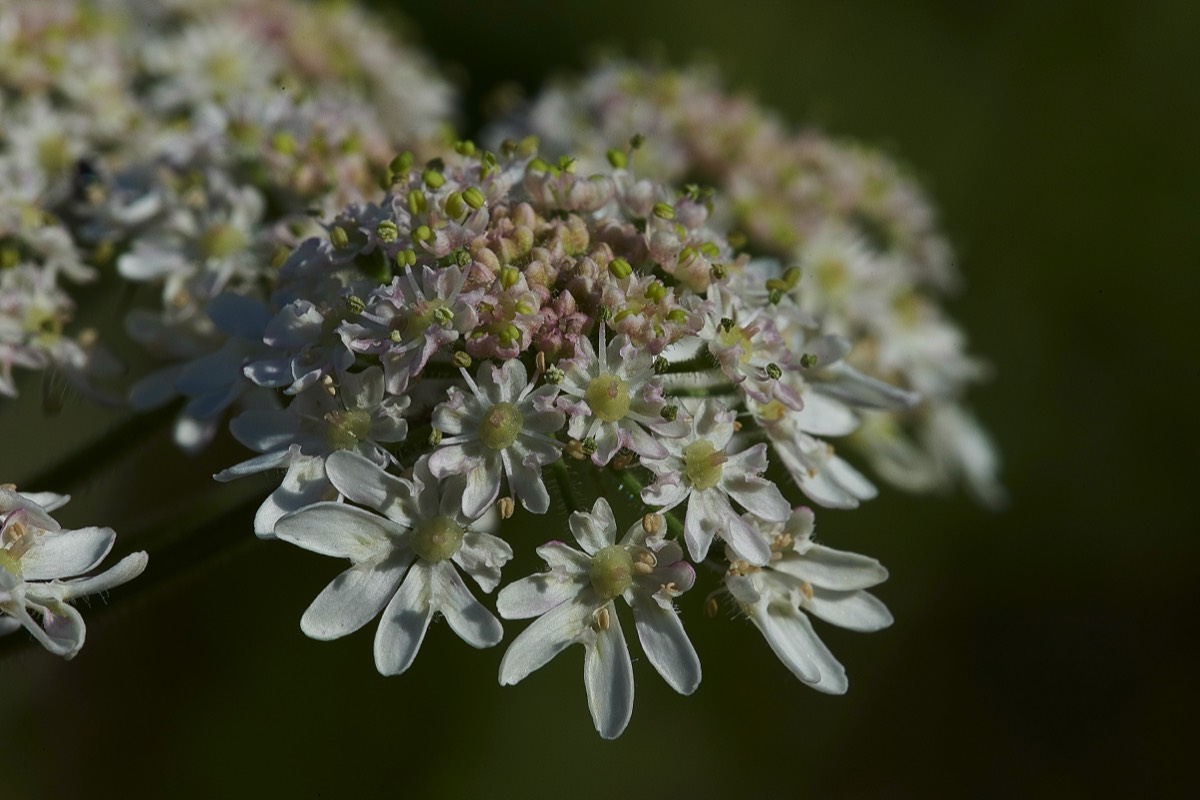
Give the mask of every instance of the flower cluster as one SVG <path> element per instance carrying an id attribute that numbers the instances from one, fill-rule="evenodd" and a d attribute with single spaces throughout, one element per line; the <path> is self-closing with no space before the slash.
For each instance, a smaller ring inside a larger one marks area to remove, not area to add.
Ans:
<path id="1" fill-rule="evenodd" d="M 852 433 L 866 408 L 880 414 L 907 410 L 918 398 L 845 364 L 850 343 L 820 325 L 791 295 L 771 295 L 783 272 L 776 262 L 748 260 L 713 221 L 711 197 L 644 179 L 619 166 L 584 175 L 569 157 L 548 163 L 528 138 L 484 152 L 466 140 L 423 164 L 406 152 L 392 162 L 392 185 L 380 202 L 353 203 L 327 223 L 325 235 L 301 243 L 282 264 L 267 302 L 225 292 L 208 305 L 212 324 L 228 332 L 240 357 L 194 362 L 192 379 L 210 386 L 233 386 L 241 379 L 273 395 L 280 405 L 243 411 L 230 424 L 236 438 L 260 454 L 216 476 L 223 481 L 266 470 L 286 469 L 282 484 L 259 508 L 254 532 L 352 562 L 303 614 L 302 628 L 316 639 L 342 637 L 382 614 L 375 640 L 375 664 L 384 675 L 402 672 L 413 662 L 434 613 L 474 648 L 498 644 L 502 624 L 466 588 L 462 573 L 491 593 L 514 550 L 506 539 L 555 508 L 567 508 L 578 549 L 553 541 L 537 549 L 551 570 L 504 587 L 496 606 L 504 619 L 539 618 L 514 641 L 502 662 L 501 683 L 518 682 L 572 642 L 584 644 L 589 707 L 601 735 L 618 736 L 632 711 L 632 666 L 613 601 L 624 598 L 649 660 L 675 690 L 690 694 L 700 682 L 700 665 L 674 604 L 696 581 L 696 563 L 726 571 L 732 605 L 750 616 L 801 679 L 827 691 L 845 691 L 844 674 L 798 612 L 814 589 L 843 591 L 883 580 L 882 568 L 853 572 L 866 558 L 847 556 L 851 577 L 786 584 L 770 577 L 795 559 L 828 556 L 795 529 L 810 511 L 793 511 L 778 482 L 786 474 L 816 504 L 850 508 L 875 494 L 874 487 L 821 437 Z M 618 542 L 614 490 L 634 521 Z M 790 601 L 794 623 L 772 626 L 776 608 Z M 585 512 L 575 488 L 598 499 Z M 847 628 L 856 624 L 830 612 L 824 617 Z"/>
<path id="2" fill-rule="evenodd" d="M 49 651 L 67 659 L 73 658 L 84 645 L 86 630 L 81 614 L 69 602 L 77 598 L 103 593 L 138 576 L 146 566 L 148 556 L 143 551 L 129 555 L 102 573 L 88 577 L 79 577 L 99 566 L 114 545 L 115 535 L 112 529 L 92 527 L 73 530 L 63 529 L 49 514 L 70 500 L 67 496 L 48 493 L 19 493 L 10 485 L 0 486 L 0 635 L 9 634 L 23 627 Z"/>
<path id="3" fill-rule="evenodd" d="M 714 89 L 709 75 L 613 65 L 542 95 L 487 149 L 447 135 L 449 85 L 346 4 L 272 0 L 108 0 L 85 6 L 64 0 L 20 0 L 0 24 L 0 393 L 14 395 L 13 368 L 56 369 L 97 399 L 112 399 L 92 384 L 117 368 L 91 331 L 67 337 L 75 305 L 61 283 L 117 277 L 135 286 L 124 330 L 162 363 L 133 384 L 128 401 L 138 411 L 176 403 L 175 443 L 196 452 L 224 428 L 255 454 L 215 475 L 220 481 L 273 472 L 281 482 L 256 510 L 254 534 L 349 562 L 301 615 L 301 630 L 314 639 L 340 638 L 377 620 L 373 660 L 382 675 L 410 668 L 438 614 L 472 648 L 497 646 L 514 620 L 533 620 L 512 639 L 500 663 L 500 684 L 520 682 L 572 644 L 583 645 L 587 704 L 599 734 L 616 738 L 632 719 L 634 663 L 620 617 L 629 613 L 646 661 L 680 694 L 699 687 L 702 662 L 684 627 L 686 594 L 713 575 L 703 607 L 714 618 L 722 603 L 755 627 L 798 680 L 826 693 L 847 691 L 846 671 L 816 634 L 810 616 L 849 630 L 876 631 L 892 623 L 886 607 L 867 591 L 888 577 L 878 561 L 816 543 L 808 505 L 851 510 L 878 493 L 841 445 L 857 446 L 882 476 L 913 489 L 943 485 L 961 473 L 985 500 L 999 498 L 992 447 L 960 400 L 982 370 L 936 302 L 954 282 L 953 263 L 922 195 L 885 157 L 810 134 L 797 136 L 757 106 Z M 62 530 L 48 514 L 66 498 L 0 489 L 0 633 L 24 626 L 52 651 L 70 658 L 83 642 L 83 623 L 68 601 L 128 581 L 145 567 L 142 553 L 87 579 L 114 543 L 111 529 Z M 518 547 L 536 548 L 547 570 L 504 583 L 502 573 Z M 685 174 L 705 176 L 716 188 L 678 184 Z"/>
<path id="4" fill-rule="evenodd" d="M 270 277 L 273 255 L 315 230 L 314 215 L 327 215 L 375 188 L 397 146 L 427 148 L 440 138 L 452 106 L 448 84 L 430 70 L 422 56 L 400 46 L 373 21 L 344 3 L 293 4 L 282 0 L 206 0 L 167 4 L 142 0 L 22 0 L 6 5 L 0 32 L 0 326 L 0 394 L 15 395 L 12 367 L 58 370 L 79 390 L 99 399 L 114 399 L 93 384 L 120 371 L 91 329 L 68 337 L 75 307 L 62 282 L 92 282 L 114 265 L 123 279 L 151 287 L 159 296 L 128 314 L 127 333 L 158 356 L 178 362 L 215 352 L 225 337 L 204 314 L 207 302 L 227 288 L 262 291 Z M 180 419 L 180 443 L 198 446 L 213 429 L 201 401 Z M 177 369 L 134 391 L 135 406 L 144 408 L 187 388 L 169 385 Z"/>
<path id="5" fill-rule="evenodd" d="M 755 249 L 797 265 L 767 289 L 790 297 L 820 322 L 823 331 L 845 336 L 854 346 L 846 361 L 866 374 L 919 393 L 924 400 L 905 415 L 868 415 L 851 440 L 884 479 L 913 491 L 949 487 L 959 480 L 985 505 L 1003 504 L 1004 492 L 997 479 L 998 459 L 982 428 L 962 403 L 966 388 L 986 376 L 987 366 L 966 352 L 964 334 L 939 306 L 940 296 L 960 284 L 952 252 L 939 232 L 929 200 L 899 166 L 878 151 L 808 131 L 796 135 L 780 119 L 747 98 L 724 92 L 721 77 L 708 69 L 671 70 L 618 61 L 603 64 L 580 79 L 553 84 L 524 109 L 496 127 L 497 138 L 510 130 L 527 130 L 540 136 L 548 153 L 569 152 L 589 169 L 613 158 L 634 163 L 641 174 L 669 182 L 702 177 L 727 197 L 718 213 L 740 226 Z M 624 146 L 633 136 L 641 146 L 635 154 Z"/>

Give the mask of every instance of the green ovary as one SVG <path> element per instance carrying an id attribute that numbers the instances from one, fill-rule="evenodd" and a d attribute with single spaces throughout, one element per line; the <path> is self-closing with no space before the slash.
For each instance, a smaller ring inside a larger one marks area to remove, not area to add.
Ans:
<path id="1" fill-rule="evenodd" d="M 686 446 L 683 451 L 684 461 L 684 472 L 693 488 L 701 490 L 710 489 L 718 483 L 722 475 L 723 467 L 727 457 L 723 451 L 718 451 L 709 440 L 701 439 Z"/>
<path id="2" fill-rule="evenodd" d="M 481 420 L 479 427 L 479 436 L 484 445 L 493 450 L 502 450 L 512 445 L 522 430 L 524 421 L 523 416 L 514 404 L 506 402 L 500 402 L 490 407 Z"/>
<path id="3" fill-rule="evenodd" d="M 202 255 L 206 258 L 212 258 L 221 259 L 239 252 L 247 247 L 248 241 L 246 235 L 239 229 L 227 224 L 217 224 L 208 229 L 202 236 L 200 240 L 200 248 Z"/>
<path id="4" fill-rule="evenodd" d="M 591 380 L 585 392 L 585 399 L 593 413 L 603 421 L 612 422 L 624 418 L 629 410 L 631 402 L 628 386 L 625 381 L 610 373 L 604 373 Z"/>
<path id="5" fill-rule="evenodd" d="M 362 440 L 368 437 L 371 424 L 371 418 L 368 412 L 361 410 L 334 411 L 326 415 L 326 420 L 330 426 L 326 435 L 327 442 L 334 449 L 352 449 Z"/>
<path id="6" fill-rule="evenodd" d="M 451 557 L 461 549 L 465 529 L 450 517 L 437 516 L 423 522 L 414 530 L 411 539 L 411 547 L 422 559 L 432 562 L 439 562 Z"/>
<path id="7" fill-rule="evenodd" d="M 446 304 L 438 297 L 417 305 L 408 317 L 404 332 L 408 336 L 414 338 L 423 334 L 435 321 L 438 310 Z"/>
<path id="8" fill-rule="evenodd" d="M 592 587 L 602 599 L 609 600 L 619 596 L 632 584 L 633 573 L 631 556 L 623 546 L 615 545 L 601 549 L 593 557 L 589 572 Z"/>

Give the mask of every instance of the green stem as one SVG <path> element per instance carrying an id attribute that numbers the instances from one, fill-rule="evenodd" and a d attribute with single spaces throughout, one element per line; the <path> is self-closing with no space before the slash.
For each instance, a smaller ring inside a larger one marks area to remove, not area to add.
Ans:
<path id="1" fill-rule="evenodd" d="M 735 385 L 728 383 L 723 383 L 712 386 L 696 387 L 670 387 L 666 389 L 666 395 L 670 397 L 690 397 L 703 398 L 717 396 L 723 396 L 735 393 L 736 389 Z"/>
<path id="2" fill-rule="evenodd" d="M 717 367 L 718 363 L 706 347 L 698 354 L 682 361 L 668 364 L 661 374 L 674 374 L 696 372 L 707 372 Z"/>

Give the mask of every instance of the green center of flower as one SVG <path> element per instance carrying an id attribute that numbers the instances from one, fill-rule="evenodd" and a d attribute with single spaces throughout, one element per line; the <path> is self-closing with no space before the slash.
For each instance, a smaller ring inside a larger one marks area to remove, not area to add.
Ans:
<path id="1" fill-rule="evenodd" d="M 412 548 L 424 561 L 439 562 L 451 557 L 461 549 L 465 529 L 453 519 L 446 516 L 437 516 L 423 522 L 412 532 L 411 543 Z"/>
<path id="2" fill-rule="evenodd" d="M 209 228 L 200 238 L 200 248 L 202 255 L 206 258 L 214 258 L 219 259 L 227 257 L 243 250 L 247 244 L 247 238 L 243 231 L 229 224 L 219 223 Z"/>
<path id="3" fill-rule="evenodd" d="M 328 413 L 324 418 L 329 424 L 325 438 L 332 449 L 352 449 L 362 440 L 368 437 L 371 424 L 371 416 L 367 411 L 356 409 L 333 411 Z"/>
<path id="4" fill-rule="evenodd" d="M 592 587 L 602 599 L 609 600 L 619 596 L 633 583 L 633 559 L 626 549 L 618 544 L 600 550 L 593 556 L 589 572 Z"/>
<path id="5" fill-rule="evenodd" d="M 605 422 L 612 422 L 624 418 L 629 410 L 631 402 L 627 383 L 612 373 L 604 373 L 591 380 L 585 392 L 585 399 L 594 414 Z"/>
<path id="6" fill-rule="evenodd" d="M 684 472 L 693 488 L 701 490 L 709 489 L 716 485 L 720 480 L 727 457 L 724 451 L 717 450 L 709 440 L 701 439 L 686 446 L 683 451 L 684 461 Z"/>
<path id="7" fill-rule="evenodd" d="M 524 421 L 523 416 L 514 403 L 502 402 L 491 406 L 483 416 L 479 426 L 479 436 L 484 445 L 493 450 L 502 450 L 512 445 L 522 430 Z"/>
<path id="8" fill-rule="evenodd" d="M 408 317 L 404 332 L 406 336 L 414 338 L 423 334 L 435 321 L 442 325 L 445 314 L 438 313 L 446 304 L 438 297 L 416 305 Z"/>
<path id="9" fill-rule="evenodd" d="M 728 348 L 740 347 L 739 363 L 747 363 L 753 354 L 754 348 L 751 335 L 747 333 L 745 328 L 735 325 L 718 334 L 718 340 L 723 347 Z"/>

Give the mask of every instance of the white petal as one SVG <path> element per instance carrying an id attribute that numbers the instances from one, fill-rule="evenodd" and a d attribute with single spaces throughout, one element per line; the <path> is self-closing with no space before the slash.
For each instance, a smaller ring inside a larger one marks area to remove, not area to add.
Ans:
<path id="1" fill-rule="evenodd" d="M 774 483 L 759 477 L 748 475 L 734 475 L 721 478 L 720 487 L 748 511 L 765 521 L 776 522 L 785 522 L 791 514 L 791 506 Z"/>
<path id="2" fill-rule="evenodd" d="M 141 574 L 148 563 L 148 555 L 143 551 L 128 555 L 108 569 L 94 576 L 70 581 L 64 585 L 64 599 L 86 596 L 108 591 L 113 588 L 129 581 Z"/>
<path id="3" fill-rule="evenodd" d="M 433 572 L 431 593 L 436 603 L 436 610 L 441 612 L 457 635 L 473 647 L 480 648 L 495 646 L 503 637 L 503 630 L 500 623 L 471 593 L 452 564 L 446 560 L 433 566 Z"/>
<path id="4" fill-rule="evenodd" d="M 719 509 L 713 508 L 713 502 L 718 493 L 708 489 L 708 491 L 693 492 L 690 497 L 684 522 L 684 536 L 688 551 L 693 561 L 700 562 L 706 557 L 719 523 Z"/>
<path id="5" fill-rule="evenodd" d="M 267 539 L 274 538 L 276 525 L 281 517 L 323 500 L 331 500 L 333 488 L 326 478 L 323 459 L 316 457 L 301 457 L 291 462 L 281 484 L 259 507 L 254 520 L 254 532 L 260 538 Z"/>
<path id="6" fill-rule="evenodd" d="M 641 645 L 648 658 L 665 681 L 677 692 L 687 695 L 695 691 L 701 680 L 701 665 L 695 650 L 674 610 L 663 608 L 651 598 L 639 598 L 633 609 L 635 623 Z"/>
<path id="7" fill-rule="evenodd" d="M 507 619 L 524 619 L 540 616 L 577 595 L 587 584 L 586 578 L 578 573 L 573 574 L 560 570 L 553 571 L 532 575 L 505 586 L 497 596 L 497 609 L 501 616 Z"/>
<path id="8" fill-rule="evenodd" d="M 553 608 L 532 623 L 509 646 L 500 664 L 499 679 L 500 685 L 513 685 L 547 663 L 565 648 L 578 641 L 590 628 L 593 612 L 602 604 L 593 593 L 584 593 Z"/>
<path id="9" fill-rule="evenodd" d="M 562 542 L 556 541 L 551 541 L 537 548 L 536 552 L 551 568 L 564 570 L 571 573 L 582 573 L 586 574 L 590 567 L 591 561 L 590 557 L 576 549 Z"/>
<path id="10" fill-rule="evenodd" d="M 890 626 L 894 620 L 884 603 L 866 591 L 836 592 L 814 588 L 812 597 L 804 605 L 805 609 L 822 620 L 846 629 L 864 632 L 874 632 Z"/>
<path id="11" fill-rule="evenodd" d="M 325 555 L 349 558 L 356 563 L 371 561 L 392 548 L 392 537 L 401 537 L 407 532 L 394 522 L 364 510 L 333 502 L 315 504 L 282 517 L 275 526 L 276 537 L 310 551 Z"/>
<path id="12" fill-rule="evenodd" d="M 766 565 L 771 557 L 770 545 L 756 526 L 750 524 L 744 519 L 733 512 L 726 504 L 728 511 L 727 515 L 722 516 L 724 531 L 724 538 L 732 551 L 740 558 L 754 565 Z"/>
<path id="13" fill-rule="evenodd" d="M 500 455 L 508 480 L 509 487 L 525 508 L 534 514 L 545 514 L 549 507 L 549 494 L 541 476 L 541 468 L 528 466 L 517 458 L 513 458 L 508 450 L 503 450 Z M 498 485 L 496 495 L 498 497 Z"/>
<path id="14" fill-rule="evenodd" d="M 642 489 L 641 494 L 642 501 L 650 505 L 657 506 L 665 510 L 673 508 L 683 502 L 691 491 L 689 487 L 673 478 L 661 478 L 653 484 Z"/>
<path id="15" fill-rule="evenodd" d="M 385 609 L 375 637 L 374 652 L 377 669 L 382 675 L 393 675 L 402 673 L 410 667 L 418 652 L 434 612 L 430 602 L 430 574 L 429 565 L 419 560 L 410 570 L 399 590 Z"/>
<path id="16" fill-rule="evenodd" d="M 21 628 L 21 621 L 14 617 L 0 614 L 0 637 L 9 634 Z"/>
<path id="17" fill-rule="evenodd" d="M 26 626 L 39 642 L 53 653 L 69 660 L 78 654 L 85 641 L 86 631 L 82 617 L 76 609 L 65 603 L 54 603 L 41 608 L 31 603 L 31 607 L 42 612 L 42 626 L 38 626 L 36 622 Z"/>
<path id="18" fill-rule="evenodd" d="M 325 461 L 326 474 L 335 488 L 353 502 L 372 507 L 404 527 L 411 528 L 415 526 L 411 505 L 415 490 L 410 482 L 391 475 L 362 455 L 345 450 L 332 453 Z"/>
<path id="19" fill-rule="evenodd" d="M 490 464 L 481 461 L 465 475 L 465 485 L 462 490 L 462 510 L 464 515 L 470 519 L 475 519 L 481 516 L 499 496 L 501 465 L 501 459 L 495 457 Z"/>
<path id="20" fill-rule="evenodd" d="M 40 495 L 30 493 L 26 494 L 19 493 L 11 489 L 0 487 L 0 513 L 5 515 L 17 509 L 24 509 L 27 522 L 48 531 L 58 531 L 60 526 L 48 513 L 48 509 L 40 505 L 35 498 Z"/>
<path id="21" fill-rule="evenodd" d="M 41 581 L 72 577 L 87 572 L 99 564 L 108 553 L 115 541 L 115 532 L 109 528 L 88 527 L 76 530 L 63 530 L 44 533 L 37 537 L 34 544 L 20 560 L 21 572 L 26 580 Z"/>
<path id="22" fill-rule="evenodd" d="M 605 498 L 601 497 L 596 500 L 590 513 L 575 511 L 570 515 L 569 528 L 585 552 L 592 555 L 604 548 L 614 544 L 616 535 L 616 521 L 610 506 Z"/>
<path id="23" fill-rule="evenodd" d="M 776 570 L 819 587 L 839 591 L 848 591 L 869 588 L 885 581 L 889 573 L 877 560 L 863 555 L 841 551 L 819 545 L 812 545 L 800 555 L 788 554 L 773 565 Z"/>
<path id="24" fill-rule="evenodd" d="M 805 614 L 796 610 L 771 606 L 754 617 L 772 649 L 781 660 L 800 680 L 816 689 L 833 694 L 843 694 L 848 686 L 844 670 L 817 636 Z"/>
<path id="25" fill-rule="evenodd" d="M 312 602 L 301 619 L 301 630 L 312 639 L 332 640 L 356 631 L 376 616 L 394 595 L 412 556 L 401 561 L 389 560 L 373 566 L 354 566 L 337 576 Z"/>
<path id="26" fill-rule="evenodd" d="M 827 396 L 817 391 L 809 391 L 804 394 L 804 408 L 797 412 L 792 412 L 795 423 L 800 429 L 817 436 L 842 436 L 853 432 L 859 426 L 859 418 L 849 407 L 839 400 Z"/>
<path id="27" fill-rule="evenodd" d="M 496 536 L 469 530 L 464 535 L 461 548 L 454 556 L 454 562 L 476 581 L 485 592 L 492 592 L 499 583 L 502 566 L 513 557 L 512 548 L 508 543 Z"/>
<path id="28" fill-rule="evenodd" d="M 587 648 L 584 665 L 584 678 L 589 708 L 597 730 L 603 738 L 610 739 L 618 737 L 624 730 L 632 715 L 634 696 L 632 663 L 614 606 L 609 603 L 609 624 L 607 628 L 598 632 L 594 642 Z"/>

